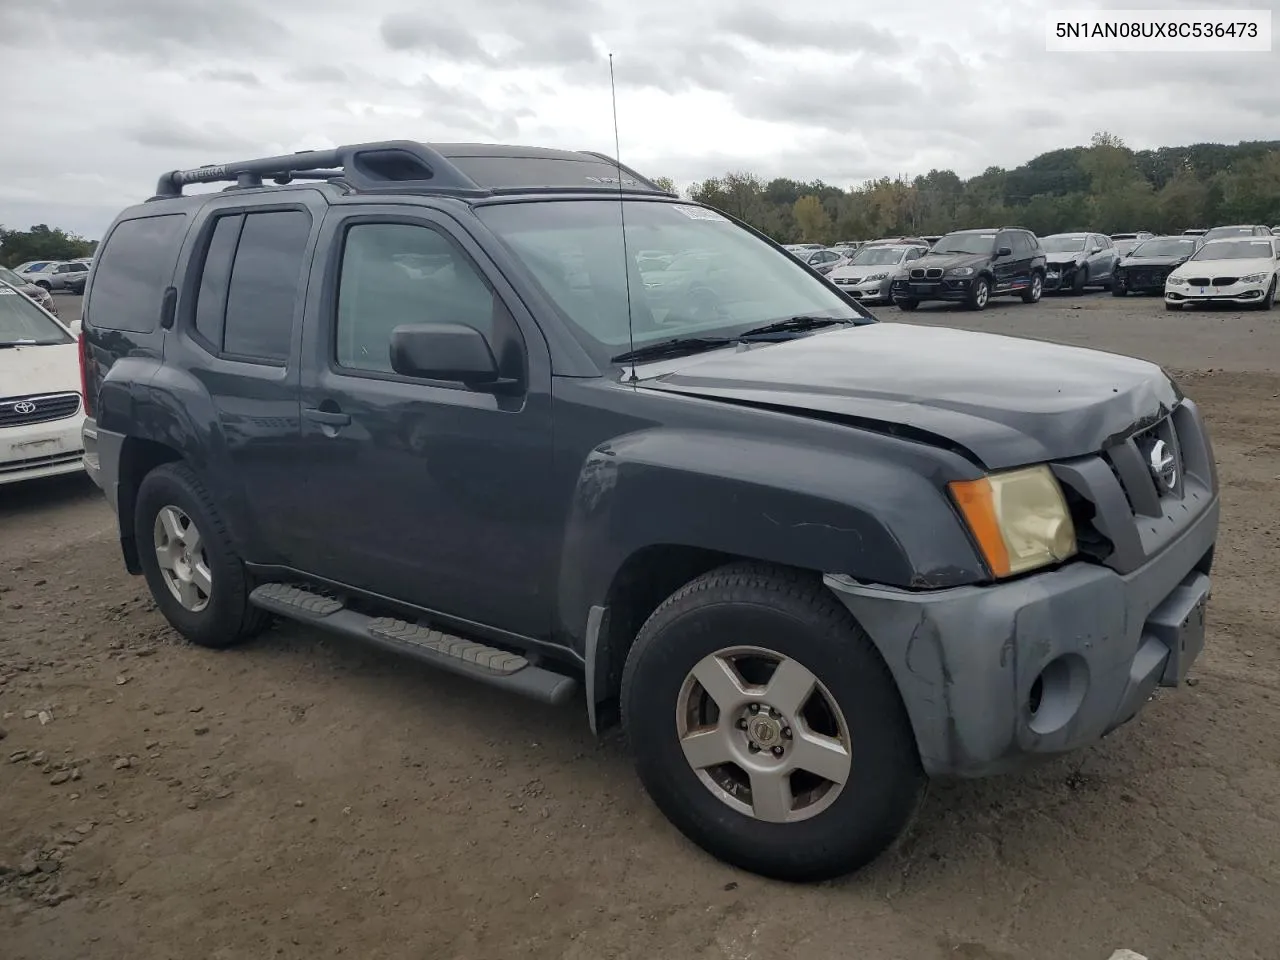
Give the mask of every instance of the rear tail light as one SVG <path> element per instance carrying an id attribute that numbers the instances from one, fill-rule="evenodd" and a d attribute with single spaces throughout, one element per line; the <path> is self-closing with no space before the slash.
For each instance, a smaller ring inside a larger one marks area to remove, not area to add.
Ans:
<path id="1" fill-rule="evenodd" d="M 94 413 L 89 387 L 89 346 L 82 326 L 78 339 L 78 352 L 81 390 L 86 416 L 92 417 Z"/>

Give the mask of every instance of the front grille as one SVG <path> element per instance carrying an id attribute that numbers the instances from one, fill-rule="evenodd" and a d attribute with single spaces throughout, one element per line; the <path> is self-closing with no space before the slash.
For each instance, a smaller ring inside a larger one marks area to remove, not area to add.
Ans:
<path id="1" fill-rule="evenodd" d="M 1162 501 L 1167 498 L 1182 496 L 1184 465 L 1179 442 L 1172 417 L 1165 417 L 1154 425 L 1140 430 L 1110 449 L 1107 454 L 1109 465 L 1117 478 L 1133 512 L 1142 515 L 1158 517 L 1163 513 Z M 1169 484 L 1159 477 L 1156 464 L 1162 461 L 1171 461 L 1173 482 Z"/>
<path id="2" fill-rule="evenodd" d="M 1212 282 L 1214 286 L 1229 286 L 1235 284 L 1239 278 L 1235 277 L 1215 277 Z"/>
<path id="3" fill-rule="evenodd" d="M 72 416 L 79 410 L 81 397 L 77 392 L 6 398 L 0 401 L 0 428 L 22 426 L 61 419 Z"/>
<path id="4" fill-rule="evenodd" d="M 1206 277 L 1190 277 L 1187 282 L 1190 286 L 1210 286 L 1210 279 Z"/>

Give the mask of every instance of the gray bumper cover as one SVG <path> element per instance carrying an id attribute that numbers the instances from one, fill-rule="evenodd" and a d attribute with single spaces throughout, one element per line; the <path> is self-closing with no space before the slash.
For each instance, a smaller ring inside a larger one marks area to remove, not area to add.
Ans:
<path id="1" fill-rule="evenodd" d="M 1104 566 L 1081 562 L 1009 583 L 919 593 L 859 583 L 839 574 L 823 579 L 869 634 L 895 677 L 915 731 L 923 766 L 930 775 L 974 777 L 1001 772 L 1036 756 L 1066 752 L 1093 742 L 1135 715 L 1158 685 L 1177 686 L 1203 645 L 1203 607 L 1209 591 L 1209 576 L 1197 570 L 1216 540 L 1220 506 L 1216 497 L 1184 534 L 1139 569 L 1123 576 Z"/>

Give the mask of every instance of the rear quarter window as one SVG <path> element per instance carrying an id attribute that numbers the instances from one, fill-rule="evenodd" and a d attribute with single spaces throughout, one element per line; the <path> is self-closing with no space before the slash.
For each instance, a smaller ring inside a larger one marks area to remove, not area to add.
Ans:
<path id="1" fill-rule="evenodd" d="M 96 270 L 85 307 L 86 318 L 89 324 L 98 328 L 141 333 L 153 332 L 158 325 L 164 288 L 169 285 L 187 222 L 186 214 L 167 214 L 120 221 L 108 236 L 97 259 Z"/>

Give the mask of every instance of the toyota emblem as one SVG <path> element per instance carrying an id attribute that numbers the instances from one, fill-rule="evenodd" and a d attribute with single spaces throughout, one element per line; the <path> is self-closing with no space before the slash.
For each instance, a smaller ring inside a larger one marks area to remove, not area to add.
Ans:
<path id="1" fill-rule="evenodd" d="M 1163 488 L 1169 492 L 1175 491 L 1178 478 L 1178 470 L 1173 453 L 1169 447 L 1163 440 L 1157 439 L 1151 446 L 1148 456 L 1148 466 L 1153 477 Z"/>
<path id="2" fill-rule="evenodd" d="M 34 402 L 26 400 L 16 402 L 13 406 L 13 409 L 17 414 L 28 415 L 35 412 L 37 407 Z"/>

